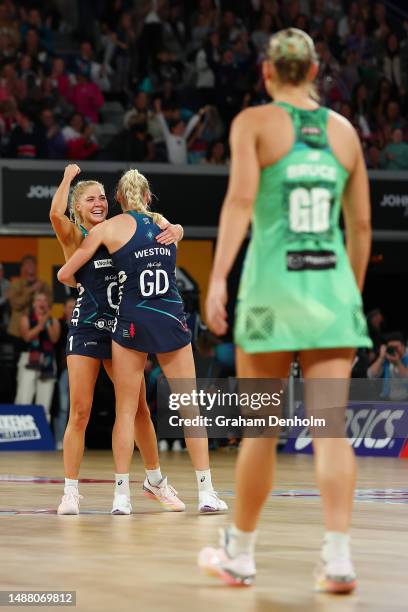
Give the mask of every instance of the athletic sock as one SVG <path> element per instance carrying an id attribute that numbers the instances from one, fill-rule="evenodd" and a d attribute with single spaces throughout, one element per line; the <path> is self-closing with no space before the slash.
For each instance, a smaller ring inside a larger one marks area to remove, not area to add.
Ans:
<path id="1" fill-rule="evenodd" d="M 130 496 L 129 479 L 129 474 L 115 474 L 115 493 Z"/>
<path id="2" fill-rule="evenodd" d="M 148 481 L 151 485 L 156 486 L 163 480 L 163 478 L 160 467 L 158 467 L 158 468 L 150 470 L 147 469 L 145 470 Z"/>
<path id="3" fill-rule="evenodd" d="M 78 480 L 66 478 L 65 479 L 64 494 L 73 493 L 78 493 Z"/>
<path id="4" fill-rule="evenodd" d="M 196 470 L 196 475 L 198 487 L 199 492 L 200 491 L 213 491 L 213 488 L 211 476 L 211 471 L 212 470 L 209 469 L 205 470 Z"/>
<path id="5" fill-rule="evenodd" d="M 348 533 L 331 531 L 327 531 L 325 534 L 322 549 L 322 559 L 327 562 L 340 559 L 350 559 L 350 537 Z"/>
<path id="6" fill-rule="evenodd" d="M 234 558 L 241 554 L 247 554 L 253 557 L 254 553 L 257 531 L 247 532 L 240 530 L 234 524 L 227 529 L 226 538 L 226 551 L 231 558 Z"/>

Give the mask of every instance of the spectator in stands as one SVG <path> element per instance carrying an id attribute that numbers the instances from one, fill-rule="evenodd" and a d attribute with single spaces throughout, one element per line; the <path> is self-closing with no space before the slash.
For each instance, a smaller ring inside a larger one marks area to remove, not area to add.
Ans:
<path id="1" fill-rule="evenodd" d="M 382 378 L 384 381 L 382 392 L 382 398 L 397 401 L 403 401 L 408 399 L 408 356 L 406 352 L 404 337 L 400 332 L 395 332 L 388 335 L 385 343 L 381 345 L 378 357 L 368 369 L 368 378 Z"/>
<path id="2" fill-rule="evenodd" d="M 53 318 L 51 314 L 49 297 L 47 293 L 38 291 L 34 294 L 33 305 L 29 312 L 21 317 L 20 324 L 20 332 L 21 336 L 27 344 L 27 349 L 21 353 L 18 365 L 17 382 L 16 404 L 30 404 L 34 401 L 37 405 L 43 405 L 48 422 L 52 419 L 50 413 L 54 388 L 56 380 L 56 368 L 55 347 L 60 335 L 60 326 L 59 321 Z"/>
<path id="3" fill-rule="evenodd" d="M 338 24 L 338 34 L 342 42 L 345 43 L 347 38 L 351 35 L 355 28 L 357 21 L 360 17 L 360 9 L 358 1 L 352 1 L 349 5 L 347 15 L 344 15 L 340 20 Z"/>
<path id="4" fill-rule="evenodd" d="M 256 48 L 259 53 L 264 53 L 268 43 L 270 37 L 272 32 L 272 23 L 273 25 L 272 17 L 270 13 L 265 12 L 261 14 L 259 21 L 258 29 L 254 31 L 251 35 L 251 39 Z"/>
<path id="5" fill-rule="evenodd" d="M 113 68 L 113 90 L 116 92 L 127 92 L 129 88 L 129 75 L 131 67 L 131 58 L 135 55 L 136 35 L 131 12 L 125 11 L 120 14 L 118 25 L 115 31 L 111 33 L 112 55 L 111 63 Z"/>
<path id="6" fill-rule="evenodd" d="M 156 161 L 156 151 L 152 136 L 148 132 L 147 115 L 143 116 L 140 114 L 136 123 L 131 127 L 122 131 L 114 137 L 108 146 L 109 158 L 118 161 L 126 161 L 149 162 Z"/>
<path id="7" fill-rule="evenodd" d="M 225 165 L 228 163 L 227 158 L 227 150 L 224 142 L 220 140 L 211 143 L 209 147 L 205 158 L 204 163 L 212 165 Z"/>
<path id="8" fill-rule="evenodd" d="M 75 59 L 76 72 L 90 75 L 90 80 L 103 92 L 109 92 L 111 88 L 111 84 L 110 79 L 113 73 L 113 71 L 109 64 L 105 63 L 102 64 L 94 60 L 94 48 L 92 42 L 87 40 L 81 42 L 79 54 Z"/>
<path id="9" fill-rule="evenodd" d="M 67 99 L 68 99 L 70 91 L 71 85 L 69 76 L 66 70 L 65 62 L 63 58 L 57 58 L 53 58 L 51 72 L 50 76 L 52 80 L 54 85 L 58 90 L 60 95 Z"/>
<path id="10" fill-rule="evenodd" d="M 168 127 L 167 122 L 162 113 L 162 107 L 160 99 L 156 99 L 154 104 L 158 120 L 161 126 L 166 144 L 168 159 L 171 164 L 187 164 L 187 141 L 190 135 L 204 114 L 205 109 L 201 109 L 199 113 L 191 117 L 187 125 L 180 119 L 174 119 Z"/>
<path id="11" fill-rule="evenodd" d="M 70 90 L 68 98 L 70 102 L 73 106 L 76 112 L 81 114 L 92 123 L 99 123 L 99 110 L 104 102 L 104 98 L 100 89 L 95 83 L 90 81 L 90 73 L 87 68 L 84 71 L 77 74 L 77 82 Z"/>
<path id="12" fill-rule="evenodd" d="M 187 43 L 186 32 L 182 17 L 180 3 L 176 2 L 171 4 L 167 11 L 166 19 L 163 21 L 162 32 L 162 39 L 164 48 L 175 56 L 180 60 L 183 60 L 185 56 Z"/>
<path id="13" fill-rule="evenodd" d="M 21 105 L 15 114 L 16 124 L 10 134 L 10 138 L 5 155 L 12 158 L 27 159 L 44 158 L 46 155 L 46 147 L 44 137 L 39 126 L 32 121 L 27 110 Z"/>
<path id="14" fill-rule="evenodd" d="M 59 402 L 58 405 L 58 413 L 54 420 L 54 436 L 57 450 L 61 450 L 63 438 L 68 418 L 69 410 L 69 385 L 66 358 L 66 346 L 69 327 L 69 323 L 72 317 L 72 314 L 76 301 L 74 297 L 70 296 L 65 300 L 63 316 L 59 319 L 60 331 L 60 336 L 58 341 L 55 346 L 56 359 L 57 363 L 58 389 Z"/>
<path id="15" fill-rule="evenodd" d="M 395 128 L 392 132 L 392 139 L 390 143 L 386 145 L 383 151 L 383 157 L 382 164 L 385 169 L 394 170 L 403 170 L 408 169 L 408 143 L 403 141 L 403 131 L 399 128 Z"/>
<path id="16" fill-rule="evenodd" d="M 67 159 L 83 160 L 92 158 L 98 150 L 98 146 L 94 135 L 92 126 L 86 124 L 83 116 L 79 113 L 74 113 L 71 118 L 68 125 L 63 128 L 62 132 L 67 148 Z"/>
<path id="17" fill-rule="evenodd" d="M 65 140 L 60 127 L 56 121 L 53 111 L 47 108 L 44 108 L 41 113 L 41 122 L 43 127 L 46 145 L 46 156 L 50 159 L 64 159 L 66 155 L 67 147 Z"/>
<path id="18" fill-rule="evenodd" d="M 31 307 L 33 296 L 35 292 L 42 292 L 47 294 L 51 300 L 51 291 L 48 284 L 38 279 L 37 274 L 37 261 L 35 257 L 31 255 L 27 255 L 22 258 L 20 266 L 20 277 L 12 281 L 9 288 L 9 299 L 11 310 L 11 316 L 8 329 L 8 333 L 16 338 L 21 338 L 20 325 L 21 318 L 28 313 Z"/>
<path id="19" fill-rule="evenodd" d="M 49 51 L 52 51 L 53 43 L 53 37 L 51 29 L 49 27 L 50 20 L 48 18 L 48 23 L 44 23 L 39 9 L 34 7 L 28 10 L 22 23 L 21 28 L 21 33 L 23 37 L 27 36 L 30 30 L 34 30 L 38 35 L 40 43 L 43 47 Z"/>
<path id="20" fill-rule="evenodd" d="M 138 123 L 143 123 L 146 119 L 146 114 L 150 118 L 154 118 L 154 114 L 150 111 L 149 106 L 149 97 L 147 93 L 143 91 L 138 91 L 135 95 L 133 101 L 133 107 L 125 113 L 123 120 L 123 124 L 125 129 L 129 129 Z"/>
<path id="21" fill-rule="evenodd" d="M 18 77 L 14 64 L 10 63 L 6 63 L 1 69 L 0 76 L 1 74 L 0 83 L 0 94 L 2 99 L 15 99 L 19 103 L 24 100 L 27 94 L 26 84 L 22 79 Z"/>
<path id="22" fill-rule="evenodd" d="M 4 268 L 2 263 L 0 261 L 0 333 L 3 333 L 7 328 L 8 323 L 9 319 L 9 300 L 8 302 L 9 294 L 9 289 L 10 285 L 9 281 L 5 278 L 4 273 Z"/>
<path id="23" fill-rule="evenodd" d="M 39 66 L 44 67 L 48 60 L 48 53 L 46 47 L 41 43 L 38 32 L 34 27 L 29 27 L 25 35 L 24 42 L 22 46 L 22 52 L 27 55 L 31 56 L 33 62 L 33 66 L 36 71 Z"/>
<path id="24" fill-rule="evenodd" d="M 376 353 L 384 342 L 386 325 L 384 316 L 380 308 L 375 308 L 367 313 L 367 323 L 370 336 L 373 343 L 373 348 Z"/>
<path id="25" fill-rule="evenodd" d="M 385 53 L 383 65 L 383 73 L 393 86 L 395 86 L 400 93 L 403 93 L 403 88 L 400 51 L 400 44 L 398 38 L 394 32 L 392 32 L 387 35 Z"/>

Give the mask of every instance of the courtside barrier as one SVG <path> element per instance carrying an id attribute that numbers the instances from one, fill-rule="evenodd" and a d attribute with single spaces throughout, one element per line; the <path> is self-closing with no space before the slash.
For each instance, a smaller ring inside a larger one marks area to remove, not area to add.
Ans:
<path id="1" fill-rule="evenodd" d="M 47 451 L 55 449 L 54 440 L 42 406 L 34 405 L 22 405 L 0 404 L 0 451 L 31 451 L 36 450 Z"/>

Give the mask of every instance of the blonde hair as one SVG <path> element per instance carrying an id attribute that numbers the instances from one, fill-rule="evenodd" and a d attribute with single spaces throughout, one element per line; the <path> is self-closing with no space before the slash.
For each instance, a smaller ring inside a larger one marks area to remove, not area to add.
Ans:
<path id="1" fill-rule="evenodd" d="M 270 38 L 267 54 L 268 59 L 274 65 L 281 83 L 289 83 L 296 86 L 304 82 L 306 78 L 311 65 L 318 62 L 318 58 L 312 38 L 305 32 L 296 28 L 290 28 L 279 31 Z M 310 83 L 310 90 L 311 96 L 317 99 L 318 97 L 316 89 L 314 85 Z"/>
<path id="2" fill-rule="evenodd" d="M 92 180 L 88 180 L 86 181 L 79 181 L 73 188 L 71 193 L 69 209 L 69 216 L 71 221 L 77 225 L 81 225 L 84 221 L 83 217 L 77 209 L 76 205 L 89 187 L 94 186 L 99 186 L 104 192 L 104 188 L 103 184 L 98 181 Z"/>
<path id="3" fill-rule="evenodd" d="M 152 196 L 149 183 L 145 176 L 140 173 L 137 169 L 131 169 L 124 173 L 118 183 L 116 197 L 120 204 L 123 212 L 130 211 L 134 211 L 145 214 L 152 217 L 154 223 L 158 223 L 163 219 L 161 214 L 150 211 L 149 206 L 151 202 Z"/>

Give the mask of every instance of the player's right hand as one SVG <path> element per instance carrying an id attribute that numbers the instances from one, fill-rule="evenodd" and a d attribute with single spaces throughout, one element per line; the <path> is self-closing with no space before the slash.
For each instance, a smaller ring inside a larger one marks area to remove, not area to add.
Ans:
<path id="1" fill-rule="evenodd" d="M 66 178 L 71 181 L 78 175 L 81 171 L 80 167 L 76 164 L 70 164 L 66 166 L 64 173 L 64 178 Z"/>
<path id="2" fill-rule="evenodd" d="M 211 279 L 209 287 L 206 302 L 206 312 L 208 328 L 215 334 L 219 336 L 225 335 L 228 329 L 226 303 L 227 305 L 227 285 L 225 280 L 221 279 Z"/>

